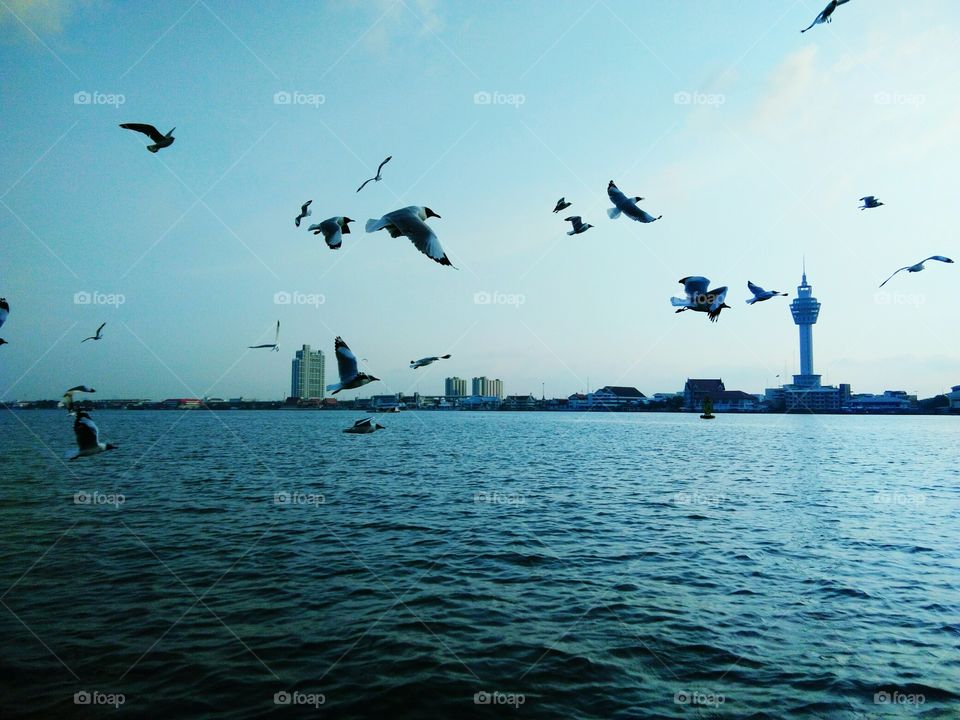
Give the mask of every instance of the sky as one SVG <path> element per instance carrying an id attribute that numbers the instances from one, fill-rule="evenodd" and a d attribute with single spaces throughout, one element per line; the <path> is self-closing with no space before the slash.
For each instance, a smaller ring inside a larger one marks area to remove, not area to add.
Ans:
<path id="1" fill-rule="evenodd" d="M 681 390 L 687 377 L 721 377 L 728 388 L 758 393 L 798 372 L 798 335 L 785 297 L 747 307 L 747 280 L 796 296 L 803 263 L 822 309 L 814 333 L 814 364 L 826 384 L 851 383 L 854 393 L 901 389 L 927 397 L 960 383 L 960 343 L 954 309 L 960 266 L 936 263 L 877 288 L 893 270 L 936 253 L 959 258 L 955 169 L 960 165 L 960 5 L 950 0 L 853 0 L 837 9 L 833 22 L 802 33 L 824 2 L 622 1 L 448 2 L 417 0 L 245 3 L 191 0 L 144 4 L 104 0 L 5 0 L 0 5 L 0 129 L 0 294 L 12 305 L 0 349 L 0 400 L 55 398 L 71 385 L 92 384 L 101 398 L 234 397 L 277 399 L 289 394 L 292 353 L 306 343 L 325 352 L 332 384 L 334 336 L 341 335 L 380 382 L 338 398 L 393 392 L 441 394 L 445 376 L 502 378 L 506 393 L 560 396 L 608 385 L 633 385 L 648 394 Z M 402 238 L 364 233 L 364 221 L 408 205 L 427 205 L 442 217 L 429 220 L 456 269 L 439 266 Z M 731 288 L 719 323 L 699 313 L 675 314 L 668 301 L 688 274 Z M 357 220 L 338 252 L 292 221 L 305 200 L 313 199 L 311 222 L 342 214 Z M 610 179 L 661 221 L 648 225 L 606 217 Z M 123 121 L 175 128 L 176 143 L 154 156 L 142 135 L 117 128 Z M 595 228 L 569 238 L 566 214 L 579 214 Z M 409 360 L 448 353 L 453 358 L 413 372 Z M 245 348 L 269 341 L 281 320 L 280 353 Z M 887 204 L 873 211 L 858 211 L 858 198 L 872 193 Z M 389 154 L 382 181 L 354 192 Z M 561 195 L 574 204 L 559 216 L 550 212 Z M 102 341 L 80 344 L 105 321 Z"/>

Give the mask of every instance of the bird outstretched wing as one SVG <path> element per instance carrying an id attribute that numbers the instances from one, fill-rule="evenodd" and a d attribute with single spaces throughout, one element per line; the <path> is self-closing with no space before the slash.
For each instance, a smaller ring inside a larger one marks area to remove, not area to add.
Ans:
<path id="1" fill-rule="evenodd" d="M 159 142 L 165 139 L 165 136 L 161 133 L 152 125 L 140 123 L 125 123 L 120 125 L 121 128 L 137 131 L 146 135 L 155 142 Z"/>
<path id="2" fill-rule="evenodd" d="M 335 340 L 335 349 L 338 365 L 338 371 L 341 383 L 346 383 L 353 379 L 358 373 L 358 365 L 357 358 L 344 341 L 338 336 Z"/>

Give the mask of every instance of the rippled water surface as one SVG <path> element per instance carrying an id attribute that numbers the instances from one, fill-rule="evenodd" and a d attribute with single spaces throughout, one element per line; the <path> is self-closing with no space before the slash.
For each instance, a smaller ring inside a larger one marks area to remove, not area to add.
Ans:
<path id="1" fill-rule="evenodd" d="M 960 418 L 721 416 L 709 424 L 690 414 L 408 413 L 380 417 L 387 430 L 363 437 L 339 432 L 356 418 L 345 412 L 94 412 L 103 439 L 121 445 L 117 451 L 64 464 L 58 459 L 73 443 L 70 419 L 61 411 L 0 413 L 0 632 L 0 717 L 385 717 L 685 718 L 689 717 L 960 718 Z M 120 710 L 74 704 L 75 692 L 103 701 L 122 692 Z"/>

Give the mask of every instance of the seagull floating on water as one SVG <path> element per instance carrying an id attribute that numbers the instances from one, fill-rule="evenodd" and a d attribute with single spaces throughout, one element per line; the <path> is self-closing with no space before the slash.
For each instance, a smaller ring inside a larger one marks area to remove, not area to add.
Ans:
<path id="1" fill-rule="evenodd" d="M 748 280 L 747 285 L 749 290 L 753 293 L 754 297 L 746 300 L 747 304 L 751 305 L 757 302 L 761 302 L 777 296 L 786 296 L 789 294 L 776 291 L 768 291 L 757 285 L 749 281 Z"/>
<path id="2" fill-rule="evenodd" d="M 593 227 L 591 224 L 586 224 L 582 222 L 582 218 L 579 216 L 571 216 L 564 219 L 565 222 L 572 222 L 572 229 L 566 233 L 571 236 L 573 235 L 582 233 Z"/>
<path id="3" fill-rule="evenodd" d="M 72 414 L 73 396 L 77 392 L 92 393 L 96 392 L 95 389 L 85 385 L 79 385 L 71 388 L 64 393 L 62 400 L 58 403 L 58 407 L 64 407 L 68 413 Z"/>
<path id="4" fill-rule="evenodd" d="M 299 215 L 295 219 L 295 223 L 296 227 L 300 227 L 301 220 L 311 215 L 309 208 L 313 200 L 309 200 L 301 206 L 301 210 Z"/>
<path id="5" fill-rule="evenodd" d="M 261 344 L 254 346 L 248 346 L 248 349 L 260 349 L 267 348 L 273 350 L 271 351 L 279 352 L 279 345 L 278 343 L 279 339 L 280 321 L 278 320 L 276 325 L 275 334 L 275 339 L 273 344 Z"/>
<path id="6" fill-rule="evenodd" d="M 379 379 L 358 370 L 357 358 L 340 336 L 335 338 L 335 352 L 337 360 L 340 383 L 328 385 L 326 389 L 334 394 L 347 389 L 356 389 Z"/>
<path id="7" fill-rule="evenodd" d="M 571 206 L 572 203 L 566 202 L 564 197 L 561 197 L 557 202 L 553 212 L 557 213 Z"/>
<path id="8" fill-rule="evenodd" d="M 934 260 L 946 263 L 953 263 L 953 260 L 945 256 L 933 255 L 913 265 L 903 267 L 897 270 L 880 285 L 881 288 L 898 273 L 905 270 L 910 273 L 920 272 L 924 270 L 924 263 L 931 260 Z"/>
<path id="9" fill-rule="evenodd" d="M 75 415 L 74 430 L 78 447 L 78 451 L 67 459 L 74 460 L 78 458 L 96 454 L 117 448 L 118 446 L 108 443 L 99 442 L 99 429 L 88 413 L 83 410 L 78 410 Z"/>
<path id="10" fill-rule="evenodd" d="M 708 290 L 709 279 L 699 276 L 689 276 L 678 281 L 684 285 L 686 298 L 671 297 L 671 304 L 679 309 L 675 311 L 679 313 L 688 310 L 708 313 L 709 320 L 716 322 L 723 308 L 730 308 L 724 303 L 727 290 L 726 286 Z"/>
<path id="11" fill-rule="evenodd" d="M 808 27 L 800 32 L 804 33 L 818 24 L 827 23 L 832 22 L 832 15 L 839 5 L 844 4 L 850 0 L 831 0 L 825 8 Z"/>
<path id="12" fill-rule="evenodd" d="M 636 203 L 641 201 L 645 198 L 639 197 L 627 198 L 621 190 L 615 185 L 614 181 L 610 180 L 607 188 L 608 196 L 615 206 L 607 210 L 607 214 L 611 219 L 615 219 L 619 217 L 621 213 L 634 220 L 644 223 L 650 223 L 660 219 L 663 216 L 654 217 L 638 207 Z"/>
<path id="13" fill-rule="evenodd" d="M 860 199 L 864 204 L 858 208 L 862 210 L 876 208 L 880 206 L 884 205 L 884 203 L 880 201 L 874 196 L 866 196 Z"/>
<path id="14" fill-rule="evenodd" d="M 348 223 L 355 221 L 345 216 L 336 216 L 323 221 L 318 224 L 312 225 L 307 229 L 317 235 L 322 233 L 327 244 L 330 249 L 339 249 L 342 244 L 342 234 L 350 234 Z"/>
<path id="15" fill-rule="evenodd" d="M 81 343 L 85 342 L 88 340 L 101 340 L 102 338 L 101 332 L 106 323 L 104 321 L 99 327 L 96 332 L 94 336 L 88 337 L 81 341 Z"/>
<path id="16" fill-rule="evenodd" d="M 425 221 L 430 217 L 441 217 L 429 208 L 424 206 L 409 206 L 385 215 L 379 219 L 369 219 L 366 224 L 366 232 L 371 233 L 385 228 L 393 238 L 404 236 L 408 237 L 420 251 L 441 265 L 454 267 L 446 255 L 437 237 Z"/>
<path id="17" fill-rule="evenodd" d="M 432 363 L 442 359 L 448 359 L 452 356 L 449 354 L 446 355 L 437 357 L 437 356 L 423 358 L 414 361 L 410 361 L 410 368 L 414 369 L 426 366 L 432 364 Z"/>
<path id="18" fill-rule="evenodd" d="M 362 434 L 372 433 L 380 429 L 384 429 L 386 428 L 378 423 L 374 423 L 371 418 L 367 418 L 355 422 L 353 426 L 344 430 L 345 433 Z"/>
<path id="19" fill-rule="evenodd" d="M 375 176 L 365 181 L 361 185 L 356 192 L 358 193 L 370 182 L 378 182 L 382 179 L 381 175 L 381 171 L 384 166 L 392 159 L 392 156 L 388 156 L 385 160 L 382 161 L 378 167 L 377 171 Z"/>
<path id="20" fill-rule="evenodd" d="M 172 134 L 175 129 L 174 127 L 165 135 L 161 134 L 154 126 L 148 124 L 136 123 L 125 123 L 120 125 L 121 128 L 132 130 L 145 134 L 155 143 L 146 147 L 150 152 L 155 153 L 159 150 L 172 145 L 175 139 Z"/>

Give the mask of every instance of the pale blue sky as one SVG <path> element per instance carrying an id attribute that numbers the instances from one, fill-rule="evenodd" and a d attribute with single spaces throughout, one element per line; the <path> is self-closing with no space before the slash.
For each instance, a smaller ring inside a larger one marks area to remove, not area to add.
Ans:
<path id="1" fill-rule="evenodd" d="M 333 338 L 339 333 L 382 381 L 359 392 L 442 392 L 445 375 L 501 377 L 507 392 L 557 396 L 606 384 L 635 385 L 646 393 L 681 389 L 686 377 L 723 377 L 728 387 L 755 392 L 798 370 L 797 337 L 785 297 L 748 308 L 746 280 L 795 295 L 802 256 L 823 309 L 814 333 L 815 367 L 829 383 L 851 382 L 855 392 L 902 389 L 928 396 L 960 382 L 960 353 L 954 308 L 960 265 L 932 264 L 923 274 L 898 276 L 877 297 L 877 286 L 892 270 L 935 253 L 957 256 L 956 197 L 960 6 L 951 1 L 854 0 L 838 9 L 833 23 L 800 35 L 825 2 L 432 2 L 426 1 L 235 3 L 210 0 L 143 3 L 8 0 L 0 10 L 1 89 L 0 292 L 13 306 L 0 351 L 0 398 L 55 397 L 71 384 L 91 383 L 102 397 L 237 396 L 279 398 L 289 393 L 290 358 L 303 342 L 325 350 L 331 370 Z M 430 221 L 458 271 L 436 265 L 402 239 L 362 232 L 365 220 L 409 204 L 427 204 L 443 217 Z M 715 326 L 700 314 L 675 315 L 669 303 L 681 277 L 694 273 L 730 287 L 729 305 Z M 337 253 L 292 222 L 302 201 L 313 198 L 313 222 L 344 213 L 358 221 Z M 662 221 L 648 225 L 606 218 L 606 183 L 611 179 Z M 143 137 L 116 127 L 122 121 L 177 128 L 174 146 L 152 156 Z M 594 229 L 572 239 L 551 209 L 562 194 Z M 124 295 L 121 306 L 74 304 L 82 291 Z M 321 305 L 275 305 L 276 292 L 323 295 Z M 246 345 L 268 341 L 277 318 L 282 321 L 281 352 L 246 351 Z M 123 105 L 74 103 L 77 92 L 123 95 Z M 275 104 L 278 91 L 323 97 L 323 104 Z M 476 304 L 481 292 L 522 296 L 520 305 Z M 413 373 L 408 360 L 450 352 L 454 358 Z M 478 91 L 520 97 L 522 104 L 474 103 Z M 390 153 L 382 182 L 354 191 Z M 860 213 L 857 198 L 876 193 L 887 206 Z M 104 341 L 79 345 L 105 320 Z"/>

